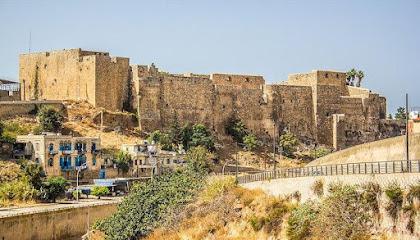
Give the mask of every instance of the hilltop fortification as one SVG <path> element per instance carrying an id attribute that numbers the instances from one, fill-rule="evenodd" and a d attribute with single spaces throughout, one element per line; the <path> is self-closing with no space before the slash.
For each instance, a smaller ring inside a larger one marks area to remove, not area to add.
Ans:
<path id="1" fill-rule="evenodd" d="M 22 86 L 22 100 L 85 100 L 96 107 L 102 107 L 112 111 L 137 110 L 140 128 L 146 132 L 167 128 L 176 120 L 182 123 L 204 123 L 219 136 L 224 136 L 226 123 L 232 117 L 241 119 L 249 130 L 264 140 L 269 140 L 273 135 L 287 131 L 293 132 L 303 141 L 310 143 L 323 144 L 339 149 L 358 144 L 401 134 L 400 126 L 386 119 L 386 99 L 378 94 L 366 89 L 346 85 L 345 72 L 315 70 L 308 73 L 289 75 L 288 80 L 277 84 L 266 84 L 262 76 L 215 73 L 210 75 L 198 74 L 172 74 L 160 71 L 155 65 L 129 65 L 129 58 L 110 57 L 109 53 L 86 51 L 78 49 L 60 51 L 26 54 L 20 55 L 20 82 Z"/>

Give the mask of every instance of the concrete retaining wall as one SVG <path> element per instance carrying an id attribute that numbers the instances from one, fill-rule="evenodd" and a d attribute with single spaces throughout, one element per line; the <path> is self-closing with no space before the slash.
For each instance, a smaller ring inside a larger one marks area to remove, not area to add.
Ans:
<path id="1" fill-rule="evenodd" d="M 0 119 L 4 119 L 6 118 L 18 116 L 20 115 L 35 114 L 37 110 L 38 109 L 43 106 L 50 106 L 55 108 L 60 111 L 64 111 L 64 106 L 61 101 L 3 101 L 5 102 L 0 102 Z"/>
<path id="2" fill-rule="evenodd" d="M 401 160 L 406 159 L 405 140 L 405 136 L 401 136 L 399 137 L 395 137 L 369 143 L 363 144 L 330 154 L 324 157 L 316 159 L 308 164 L 307 166 L 334 164 L 366 162 L 384 161 Z M 410 159 L 420 159 L 420 134 L 410 135 Z"/>
<path id="3" fill-rule="evenodd" d="M 289 178 L 279 179 L 268 181 L 264 181 L 242 184 L 243 187 L 250 189 L 262 189 L 265 193 L 277 196 L 282 196 L 291 194 L 297 191 L 301 192 L 301 198 L 302 202 L 312 199 L 317 199 L 311 188 L 315 181 L 322 179 L 324 183 L 324 193 L 327 193 L 328 186 L 332 183 L 343 182 L 341 183 L 353 185 L 356 184 L 361 184 L 369 182 L 376 182 L 384 189 L 387 185 L 393 182 L 397 182 L 403 187 L 407 187 L 420 181 L 420 173 L 400 173 L 398 174 L 387 174 L 365 175 L 352 175 L 330 176 L 309 177 Z M 420 236 L 420 214 L 418 214 L 415 220 L 416 223 L 414 233 L 412 235 L 406 228 L 408 218 L 405 214 L 401 214 L 396 224 L 396 228 L 395 228 L 392 220 L 388 215 L 383 207 L 383 203 L 387 200 L 383 193 L 381 201 L 382 205 L 380 211 L 381 217 L 381 231 L 391 234 L 394 239 L 417 240 Z"/>
<path id="4" fill-rule="evenodd" d="M 91 225 L 98 219 L 102 219 L 109 216 L 117 210 L 117 202 L 108 202 L 107 203 L 95 204 L 91 204 L 87 206 L 79 206 L 70 205 L 59 209 L 42 211 L 31 213 L 7 216 L 7 217 L 0 218 L 0 240 L 18 240 L 35 239 L 39 240 L 60 239 L 67 239 L 79 237 L 86 233 Z"/>

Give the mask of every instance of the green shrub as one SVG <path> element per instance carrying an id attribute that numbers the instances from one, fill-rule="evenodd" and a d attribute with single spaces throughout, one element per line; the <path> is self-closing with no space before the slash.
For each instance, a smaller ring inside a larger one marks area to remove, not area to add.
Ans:
<path id="1" fill-rule="evenodd" d="M 387 186 L 385 190 L 385 194 L 388 200 L 387 204 L 386 204 L 385 208 L 387 212 L 394 222 L 398 219 L 398 214 L 402 208 L 403 200 L 403 191 L 398 183 L 394 182 Z"/>
<path id="2" fill-rule="evenodd" d="M 5 183 L 12 181 L 17 180 L 23 175 L 23 172 L 21 170 L 19 165 L 11 162 L 4 161 L 0 161 L 0 184 Z"/>
<path id="3" fill-rule="evenodd" d="M 64 117 L 57 110 L 52 107 L 42 107 L 37 114 L 37 117 L 41 127 L 43 131 L 55 132 L 59 132 L 61 130 L 63 123 Z"/>
<path id="4" fill-rule="evenodd" d="M 241 120 L 235 117 L 231 117 L 227 122 L 225 128 L 225 130 L 226 134 L 230 135 L 236 142 L 241 143 L 243 142 L 245 136 L 248 135 L 248 131 L 247 129 Z"/>
<path id="5" fill-rule="evenodd" d="M 28 177 L 22 177 L 22 178 L 9 182 L 1 183 L 0 186 L 0 199 L 2 202 L 15 201 L 26 201 L 31 200 L 36 197 L 37 193 L 37 190 L 32 187 L 27 178 Z"/>
<path id="6" fill-rule="evenodd" d="M 60 176 L 51 176 L 53 177 L 48 177 L 47 181 L 42 183 L 42 185 L 40 189 L 40 199 L 44 201 L 53 202 L 55 202 L 58 197 L 63 195 L 65 192 L 67 184 L 67 180 L 64 178 Z"/>
<path id="7" fill-rule="evenodd" d="M 311 235 L 311 229 L 313 225 L 319 211 L 319 206 L 315 203 L 310 201 L 300 205 L 295 209 L 291 213 L 288 219 L 287 234 L 290 240 L 299 240 L 310 239 Z"/>
<path id="8" fill-rule="evenodd" d="M 29 181 L 34 188 L 38 190 L 41 188 L 42 184 L 42 179 L 46 176 L 45 173 L 40 165 L 28 160 L 22 159 L 19 162 L 20 167 L 24 174 L 28 177 Z"/>
<path id="9" fill-rule="evenodd" d="M 247 150 L 252 151 L 256 149 L 259 145 L 259 143 L 255 135 L 251 134 L 247 134 L 243 139 L 243 143 L 245 144 Z"/>
<path id="10" fill-rule="evenodd" d="M 298 138 L 292 133 L 288 132 L 280 136 L 279 144 L 282 148 L 282 153 L 286 156 L 290 157 L 294 157 L 294 154 L 297 150 L 297 148 L 299 145 L 300 144 Z"/>
<path id="11" fill-rule="evenodd" d="M 310 156 L 313 160 L 314 159 L 320 158 L 327 155 L 331 153 L 331 150 L 324 147 L 318 147 L 316 148 L 311 150 L 310 152 Z"/>
<path id="12" fill-rule="evenodd" d="M 319 179 L 315 181 L 311 187 L 311 189 L 316 196 L 321 197 L 323 196 L 324 192 L 324 184 L 323 180 Z"/>
<path id="13" fill-rule="evenodd" d="M 206 171 L 206 172 L 210 171 L 213 167 L 213 161 L 212 163 L 213 158 L 213 154 L 210 153 L 205 147 L 201 146 L 197 146 L 197 147 L 190 148 L 187 153 L 185 158 L 189 167 L 195 171 Z"/>
<path id="14" fill-rule="evenodd" d="M 17 121 L 4 121 L 3 124 L 3 131 L 1 135 L 0 136 L 0 140 L 7 142 L 12 143 L 16 142 L 16 137 L 19 135 L 26 135 L 32 132 L 32 126 L 31 126 L 27 124 L 23 124 Z"/>
<path id="15" fill-rule="evenodd" d="M 198 190 L 202 186 L 203 180 L 202 176 L 188 168 L 163 174 L 155 178 L 147 183 L 134 185 L 128 196 L 124 198 L 122 203 L 119 204 L 117 212 L 108 218 L 97 222 L 94 226 L 95 229 L 99 229 L 107 235 L 107 239 L 119 240 L 136 239 L 145 236 L 165 221 L 170 212 L 180 208 L 187 203 L 192 201 Z"/>
<path id="16" fill-rule="evenodd" d="M 210 151 L 214 151 L 214 140 L 209 130 L 204 125 L 200 124 L 195 124 L 192 129 L 191 141 L 190 142 L 189 146 L 192 147 L 202 146 L 206 148 Z"/>
<path id="17" fill-rule="evenodd" d="M 110 192 L 108 188 L 109 187 L 103 186 L 94 186 L 92 190 L 92 195 L 97 196 L 99 200 L 101 196 L 105 196 L 109 194 Z"/>

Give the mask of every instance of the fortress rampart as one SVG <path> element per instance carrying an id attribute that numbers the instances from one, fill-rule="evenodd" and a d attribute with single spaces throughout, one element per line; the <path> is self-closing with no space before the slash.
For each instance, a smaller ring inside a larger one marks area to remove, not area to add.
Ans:
<path id="1" fill-rule="evenodd" d="M 95 52 L 78 49 L 40 53 L 26 54 L 20 56 L 20 80 L 22 88 L 21 96 L 23 100 L 41 99 L 54 100 L 85 100 L 97 107 L 103 107 L 110 111 L 137 110 L 140 128 L 145 132 L 168 128 L 176 119 L 180 124 L 191 123 L 204 123 L 218 136 L 224 136 L 225 126 L 229 118 L 234 117 L 241 119 L 250 131 L 263 140 L 267 140 L 286 131 L 292 132 L 307 143 L 324 144 L 339 149 L 358 144 L 401 134 L 400 126 L 392 126 L 391 122 L 384 123 L 386 116 L 386 99 L 366 89 L 347 86 L 345 72 L 315 70 L 308 73 L 291 74 L 285 82 L 267 85 L 262 76 L 215 73 L 209 75 L 201 74 L 172 74 L 160 71 L 155 65 L 129 65 L 129 58 L 110 57 L 108 53 Z"/>

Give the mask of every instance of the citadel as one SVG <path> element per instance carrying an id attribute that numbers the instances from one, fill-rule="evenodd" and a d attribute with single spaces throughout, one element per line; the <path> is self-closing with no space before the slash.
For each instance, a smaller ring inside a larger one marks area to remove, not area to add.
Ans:
<path id="1" fill-rule="evenodd" d="M 261 139 L 268 139 L 285 131 L 290 131 L 307 143 L 321 144 L 332 147 L 338 150 L 355 145 L 401 134 L 401 125 L 394 120 L 387 119 L 386 98 L 367 89 L 347 85 L 345 72 L 321 70 L 314 70 L 308 73 L 290 74 L 286 81 L 267 85 L 262 76 L 215 73 L 209 75 L 201 74 L 173 74 L 161 71 L 154 65 L 132 65 L 127 57 L 112 57 L 106 52 L 87 51 L 79 49 L 57 51 L 25 54 L 20 55 L 19 62 L 20 97 L 22 101 L 66 100 L 85 101 L 96 107 L 112 111 L 125 111 L 136 112 L 140 129 L 145 132 L 168 128 L 176 120 L 182 123 L 204 123 L 218 136 L 223 136 L 227 120 L 234 118 L 240 119 L 250 131 Z"/>

